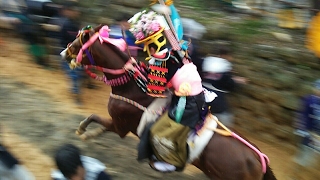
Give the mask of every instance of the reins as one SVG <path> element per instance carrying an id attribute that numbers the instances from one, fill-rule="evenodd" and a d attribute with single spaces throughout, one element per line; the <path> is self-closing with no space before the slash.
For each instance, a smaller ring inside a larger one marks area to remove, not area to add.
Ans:
<path id="1" fill-rule="evenodd" d="M 215 129 L 207 128 L 218 133 L 224 136 L 231 136 L 236 139 L 243 143 L 244 144 L 257 153 L 260 159 L 262 166 L 262 172 L 265 173 L 266 173 L 267 169 L 267 165 L 270 162 L 268 156 L 263 153 L 247 141 L 235 133 L 233 132 L 220 122 L 216 116 L 211 115 L 215 121 L 216 121 L 218 125 L 219 125 L 224 129 Z"/>
<path id="2" fill-rule="evenodd" d="M 150 110 L 146 107 L 145 107 L 137 102 L 122 96 L 111 93 L 110 92 L 110 97 L 112 98 L 126 102 L 134 106 L 143 111 L 148 111 L 152 113 L 153 114 L 162 115 L 165 108 L 166 107 L 160 107 L 159 110 Z"/>
<path id="3" fill-rule="evenodd" d="M 121 69 L 111 69 L 97 66 L 94 60 L 92 55 L 90 54 L 89 49 L 93 44 L 93 43 L 99 39 L 101 43 L 111 43 L 107 41 L 110 40 L 108 31 L 110 31 L 107 26 L 103 26 L 99 31 L 92 35 L 88 41 L 83 44 L 82 37 L 84 32 L 89 32 L 89 30 L 81 31 L 78 36 L 81 46 L 81 48 L 76 56 L 76 64 L 81 64 L 83 57 L 87 56 L 91 64 L 92 65 L 84 65 L 85 72 L 92 78 L 97 80 L 102 81 L 108 85 L 113 86 L 119 86 L 124 84 L 131 80 L 129 75 L 134 76 L 135 80 L 139 82 L 141 87 L 142 84 L 138 78 L 144 81 L 147 79 L 141 74 L 142 68 L 136 65 L 138 63 L 131 56 L 127 43 L 125 41 L 126 48 L 128 52 L 129 59 Z M 100 76 L 90 71 L 90 69 L 95 69 L 104 73 L 115 75 L 119 75 L 123 74 L 124 75 L 114 79 L 108 80 L 106 75 Z M 68 52 L 71 57 L 75 57 L 68 48 Z M 124 34 L 123 28 L 122 31 Z M 85 52 L 85 56 L 84 53 L 82 53 Z"/>

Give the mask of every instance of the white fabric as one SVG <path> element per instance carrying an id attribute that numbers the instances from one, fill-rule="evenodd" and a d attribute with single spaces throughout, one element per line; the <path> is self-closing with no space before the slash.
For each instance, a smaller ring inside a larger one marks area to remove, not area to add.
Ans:
<path id="1" fill-rule="evenodd" d="M 154 167 L 158 170 L 164 172 L 171 171 L 175 171 L 176 169 L 176 167 L 172 165 L 165 162 L 159 161 L 155 162 L 154 163 Z"/>
<path id="2" fill-rule="evenodd" d="M 214 92 L 210 91 L 205 88 L 203 88 L 204 95 L 205 99 L 205 102 L 209 103 L 207 102 L 212 102 L 217 96 L 218 95 Z"/>
<path id="3" fill-rule="evenodd" d="M 95 180 L 100 173 L 106 169 L 106 167 L 103 163 L 96 159 L 89 157 L 85 156 L 81 156 L 81 160 L 83 164 L 85 171 L 86 171 L 85 180 Z M 62 180 L 67 180 L 59 170 L 53 170 L 51 174 L 51 177 L 55 179 Z"/>
<path id="4" fill-rule="evenodd" d="M 160 15 L 158 15 L 157 17 L 156 15 L 156 20 L 161 24 L 159 25 L 165 29 L 163 30 L 170 30 L 170 27 L 167 22 L 164 16 Z"/>
<path id="5" fill-rule="evenodd" d="M 151 58 L 149 61 L 149 65 L 154 65 L 155 64 L 155 60 L 156 60 L 152 55 Z M 169 51 L 168 50 L 167 48 L 166 48 L 162 50 L 155 54 L 163 54 Z M 164 61 L 168 60 L 170 56 L 169 56 L 165 59 L 162 60 Z M 157 59 L 158 61 L 160 60 L 158 59 Z"/>
<path id="6" fill-rule="evenodd" d="M 159 4 L 155 4 L 151 6 L 151 9 L 160 14 L 164 14 L 171 15 L 171 10 L 168 6 Z"/>
<path id="7" fill-rule="evenodd" d="M 216 118 L 215 116 L 211 115 L 209 115 L 206 119 L 205 127 L 204 128 L 199 135 L 190 134 L 187 140 L 188 145 L 189 149 L 189 155 L 188 162 L 191 163 L 200 156 L 204 149 L 205 148 L 215 132 L 212 130 L 217 128 L 217 122 L 212 118 Z"/>
<path id="8" fill-rule="evenodd" d="M 165 98 L 156 98 L 148 107 L 146 112 L 145 110 L 142 116 L 139 124 L 137 128 L 137 134 L 139 137 L 141 136 L 143 131 L 148 123 L 155 122 L 156 120 L 159 116 L 159 114 L 154 113 L 154 111 L 158 111 L 165 107 L 170 103 L 171 99 L 171 94 L 167 93 L 167 97 Z"/>
<path id="9" fill-rule="evenodd" d="M 231 71 L 232 69 L 232 65 L 229 61 L 222 58 L 216 57 L 207 57 L 205 58 L 204 59 L 202 67 L 203 71 L 204 72 L 217 73 L 221 73 Z"/>
<path id="10" fill-rule="evenodd" d="M 181 20 L 183 27 L 184 35 L 188 37 L 191 37 L 197 39 L 201 39 L 202 37 L 206 32 L 207 31 L 205 26 L 197 22 L 193 19 L 187 18 L 181 18 Z"/>
<path id="11" fill-rule="evenodd" d="M 18 164 L 13 167 L 10 169 L 8 169 L 0 160 L 0 180 L 35 180 L 35 177 L 23 166 Z"/>

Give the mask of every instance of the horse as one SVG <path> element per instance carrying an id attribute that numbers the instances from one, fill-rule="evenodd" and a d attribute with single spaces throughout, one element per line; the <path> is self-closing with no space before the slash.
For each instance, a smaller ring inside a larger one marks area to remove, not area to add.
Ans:
<path id="1" fill-rule="evenodd" d="M 81 135 L 85 132 L 87 126 L 92 122 L 98 123 L 103 126 L 100 132 L 113 132 L 124 138 L 130 132 L 137 136 L 137 128 L 144 109 L 154 100 L 148 95 L 137 85 L 136 80 L 132 77 L 127 77 L 128 71 L 125 70 L 127 66 L 134 66 L 135 63 L 130 56 L 119 48 L 115 43 L 108 39 L 104 43 L 98 36 L 101 25 L 86 31 L 82 31 L 73 42 L 71 42 L 65 50 L 61 54 L 68 63 L 73 67 L 79 65 L 86 67 L 95 67 L 103 72 L 104 77 L 99 80 L 103 79 L 106 83 L 111 85 L 112 90 L 108 104 L 108 110 L 111 118 L 103 118 L 94 114 L 81 121 L 80 125 L 77 132 Z M 276 178 L 269 165 L 264 163 L 265 159 L 261 159 L 256 152 L 237 139 L 217 133 L 215 133 L 208 142 L 202 152 L 191 164 L 200 169 L 209 179 L 236 180 L 275 180 Z M 100 79 L 97 76 L 91 76 L 97 79 Z M 265 166 L 265 172 L 261 169 Z M 119 79 L 125 79 L 122 81 Z"/>

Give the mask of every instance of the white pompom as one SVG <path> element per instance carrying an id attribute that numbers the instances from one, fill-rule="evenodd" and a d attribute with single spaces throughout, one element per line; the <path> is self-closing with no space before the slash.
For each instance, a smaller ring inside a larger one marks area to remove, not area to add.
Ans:
<path id="1" fill-rule="evenodd" d="M 171 11 L 169 7 L 165 5 L 158 4 L 154 4 L 156 5 L 151 6 L 151 10 L 152 9 L 156 12 L 160 14 L 169 14 L 170 16 L 171 12 Z"/>

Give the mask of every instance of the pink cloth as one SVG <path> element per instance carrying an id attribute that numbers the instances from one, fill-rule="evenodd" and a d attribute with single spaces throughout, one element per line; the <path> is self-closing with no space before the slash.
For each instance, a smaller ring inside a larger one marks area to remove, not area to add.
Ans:
<path id="1" fill-rule="evenodd" d="M 122 51 L 125 51 L 126 47 L 126 42 L 122 39 L 117 39 L 109 38 L 109 31 L 110 31 L 109 27 L 105 25 L 99 31 L 99 33 L 95 33 L 82 47 L 79 51 L 76 61 L 77 63 L 81 63 L 83 55 L 83 51 L 87 49 L 98 39 L 102 45 L 103 42 L 110 43 L 117 47 Z"/>
<path id="2" fill-rule="evenodd" d="M 106 42 L 110 43 L 118 47 L 121 51 L 125 51 L 126 49 L 126 42 L 121 38 L 122 39 L 117 39 L 109 38 L 109 31 L 110 31 L 109 27 L 105 25 L 105 26 L 102 27 L 99 31 L 99 39 L 101 43 Z"/>
<path id="3" fill-rule="evenodd" d="M 188 96 L 192 96 L 197 95 L 203 91 L 202 85 L 201 82 L 201 78 L 197 70 L 196 66 L 192 63 L 188 63 L 188 64 L 183 65 L 175 74 L 170 81 L 174 88 L 177 93 L 181 87 L 181 85 L 188 83 L 190 86 L 191 87 L 188 93 Z M 176 93 L 176 95 L 180 95 L 178 94 Z"/>

